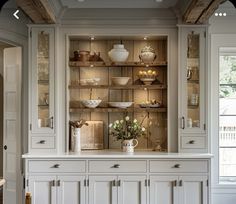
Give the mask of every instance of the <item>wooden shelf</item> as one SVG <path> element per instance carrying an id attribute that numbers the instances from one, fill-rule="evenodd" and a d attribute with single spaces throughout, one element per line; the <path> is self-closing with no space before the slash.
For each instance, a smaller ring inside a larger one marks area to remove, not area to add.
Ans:
<path id="1" fill-rule="evenodd" d="M 70 113 L 78 113 L 95 112 L 150 112 L 163 113 L 167 112 L 167 108 L 163 107 L 157 108 L 141 108 L 137 107 L 125 108 L 114 108 L 106 107 L 108 108 L 103 108 L 97 107 L 99 108 L 70 108 Z"/>
<path id="2" fill-rule="evenodd" d="M 188 109 L 198 109 L 200 107 L 197 105 L 188 105 Z"/>
<path id="3" fill-rule="evenodd" d="M 48 85 L 49 84 L 49 80 L 38 80 L 38 84 L 43 85 Z"/>
<path id="4" fill-rule="evenodd" d="M 192 79 L 186 81 L 189 83 L 199 84 L 199 80 L 190 80 Z"/>
<path id="5" fill-rule="evenodd" d="M 152 85 L 129 85 L 123 86 L 107 85 L 69 85 L 69 89 L 111 89 L 116 90 L 116 89 L 120 90 L 121 88 L 121 90 L 138 89 L 167 89 L 167 86 L 163 84 L 156 84 Z"/>
<path id="6" fill-rule="evenodd" d="M 165 67 L 167 66 L 167 62 L 163 61 L 164 62 L 158 62 L 150 64 L 146 64 L 138 62 L 134 62 L 120 63 L 119 64 L 115 63 L 97 62 L 84 62 L 86 63 L 79 61 L 70 61 L 69 64 L 70 67 Z"/>

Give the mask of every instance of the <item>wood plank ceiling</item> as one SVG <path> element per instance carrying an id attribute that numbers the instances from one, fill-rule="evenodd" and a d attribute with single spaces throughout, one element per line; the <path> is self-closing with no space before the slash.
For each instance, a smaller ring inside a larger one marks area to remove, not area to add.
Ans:
<path id="1" fill-rule="evenodd" d="M 50 8 L 48 0 L 16 0 L 17 5 L 25 12 L 32 21 L 34 23 L 41 24 L 45 23 L 50 24 L 56 23 L 56 18 L 51 8 Z"/>
<path id="2" fill-rule="evenodd" d="M 183 16 L 183 21 L 184 23 L 195 24 L 202 24 L 206 22 L 212 15 L 219 6 L 222 3 L 226 1 L 227 0 L 192 0 L 188 7 Z"/>

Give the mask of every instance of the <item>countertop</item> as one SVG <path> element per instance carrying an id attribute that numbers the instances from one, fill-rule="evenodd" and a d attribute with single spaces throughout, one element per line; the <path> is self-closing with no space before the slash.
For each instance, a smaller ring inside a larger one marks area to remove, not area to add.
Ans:
<path id="1" fill-rule="evenodd" d="M 119 158 L 126 159 L 138 158 L 149 159 L 155 159 L 153 158 L 160 159 L 208 159 L 213 157 L 213 155 L 208 153 L 167 153 L 163 152 L 147 151 L 136 151 L 133 153 L 126 153 L 121 151 L 107 150 L 95 150 L 93 151 L 84 151 L 77 153 L 61 153 L 55 154 L 37 153 L 39 154 L 33 153 L 29 154 L 29 153 L 22 155 L 22 158 L 29 159 L 78 159 L 82 158 L 85 159 L 96 158 L 100 159 L 104 158 L 104 159 L 108 158 L 119 159 Z"/>

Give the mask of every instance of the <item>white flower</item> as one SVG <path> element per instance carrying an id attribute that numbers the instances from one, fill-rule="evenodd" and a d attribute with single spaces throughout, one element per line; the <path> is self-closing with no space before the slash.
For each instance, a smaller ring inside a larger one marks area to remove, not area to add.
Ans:
<path id="1" fill-rule="evenodd" d="M 120 119 L 120 123 L 123 123 L 125 121 L 121 120 Z"/>
<path id="2" fill-rule="evenodd" d="M 142 129 L 143 132 L 146 130 L 143 126 Z"/>
<path id="3" fill-rule="evenodd" d="M 135 120 L 132 122 L 137 123 L 137 119 L 133 119 Z"/>
<path id="4" fill-rule="evenodd" d="M 115 130 L 117 126 L 115 125 L 113 127 Z"/>
<path id="5" fill-rule="evenodd" d="M 129 116 L 126 116 L 125 119 L 127 122 L 129 120 Z"/>
<path id="6" fill-rule="evenodd" d="M 111 122 L 109 125 L 110 129 L 113 125 Z"/>
<path id="7" fill-rule="evenodd" d="M 119 124 L 119 120 L 115 120 L 117 121 L 114 123 Z"/>

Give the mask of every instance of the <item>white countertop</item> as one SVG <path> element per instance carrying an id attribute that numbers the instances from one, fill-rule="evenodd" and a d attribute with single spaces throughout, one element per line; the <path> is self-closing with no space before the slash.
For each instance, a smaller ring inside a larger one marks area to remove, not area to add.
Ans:
<path id="1" fill-rule="evenodd" d="M 204 159 L 211 158 L 214 156 L 212 154 L 204 153 L 167 153 L 163 152 L 147 151 L 137 151 L 133 153 L 126 153 L 121 151 L 107 150 L 96 150 L 92 151 L 83 151 L 79 153 L 72 153 L 48 154 L 42 153 L 38 154 L 34 153 L 30 154 L 26 154 L 22 155 L 22 158 L 29 159 L 48 159 L 46 158 L 53 159 L 77 159 L 84 158 L 82 159 L 91 158 L 105 158 L 112 158 L 117 159 L 122 158 L 124 159 L 135 158 L 154 159 L 152 158 L 175 159 L 181 159 L 179 158 L 188 159 L 192 159 L 190 158 L 197 159 Z"/>

